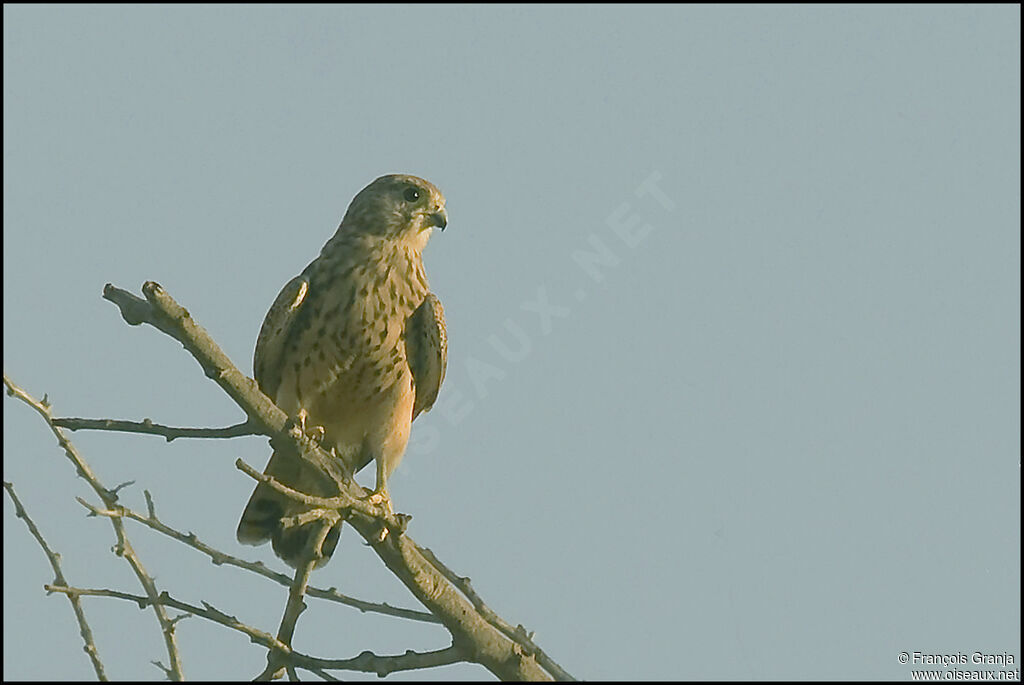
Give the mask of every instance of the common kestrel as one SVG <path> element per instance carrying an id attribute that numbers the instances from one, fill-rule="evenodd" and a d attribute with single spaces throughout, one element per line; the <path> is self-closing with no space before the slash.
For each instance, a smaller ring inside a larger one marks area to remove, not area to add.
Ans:
<path id="1" fill-rule="evenodd" d="M 377 178 L 355 196 L 334 236 L 325 244 L 317 258 L 283 288 L 265 317 L 256 345 L 253 371 L 260 387 L 287 415 L 298 418 L 308 431 L 323 432 L 322 447 L 334 451 L 353 473 L 376 461 L 376 496 L 390 506 L 386 480 L 399 464 L 408 442 L 412 420 L 433 406 L 446 370 L 446 329 L 441 302 L 430 291 L 420 256 L 434 228 L 445 229 L 447 222 L 444 196 L 432 183 L 412 175 L 394 174 Z M 271 539 L 275 553 L 294 568 L 305 554 L 314 523 L 287 527 L 282 520 L 304 512 L 309 508 L 259 483 L 250 498 L 236 532 L 239 542 L 256 545 Z M 313 495 L 329 497 L 337 494 L 334 483 L 297 458 L 274 452 L 264 472 L 292 488 Z M 330 531 L 322 544 L 320 566 L 331 557 L 340 535 L 340 522 Z"/>

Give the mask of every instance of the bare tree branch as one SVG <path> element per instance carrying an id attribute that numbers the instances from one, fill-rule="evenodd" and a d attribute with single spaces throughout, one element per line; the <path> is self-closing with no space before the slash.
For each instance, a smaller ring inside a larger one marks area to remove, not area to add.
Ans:
<path id="1" fill-rule="evenodd" d="M 213 564 L 232 566 L 255 573 L 289 588 L 293 579 L 287 575 L 270 569 L 262 562 L 254 562 L 240 559 L 210 546 L 200 540 L 195 533 L 184 533 L 169 526 L 157 517 L 152 497 L 148 491 L 144 491 L 148 509 L 148 515 L 143 515 L 127 507 L 121 506 L 114 510 L 97 508 L 79 497 L 78 501 L 94 516 L 121 517 L 132 519 L 156 531 L 180 542 L 208 556 Z M 364 613 L 377 613 L 406 619 L 431 623 L 441 623 L 438 619 L 429 613 L 359 599 L 340 593 L 333 587 L 325 589 L 314 587 L 307 587 L 307 595 L 349 606 L 358 609 Z"/>
<path id="2" fill-rule="evenodd" d="M 314 515 L 311 520 L 329 515 L 328 512 L 336 510 L 341 511 L 347 516 L 357 512 L 370 520 L 378 520 L 386 524 L 385 529 L 401 533 L 405 531 L 412 516 L 389 512 L 383 506 L 372 504 L 365 494 L 353 496 L 351 491 L 344 490 L 337 496 L 328 498 L 310 495 L 290 488 L 271 476 L 260 472 L 239 458 L 236 462 L 236 467 L 255 480 L 266 485 L 295 500 L 321 509 L 306 513 Z M 362 493 L 366 491 L 350 481 L 349 486 Z"/>
<path id="3" fill-rule="evenodd" d="M 200 607 L 174 598 L 164 590 L 156 599 L 157 604 L 186 612 L 175 620 L 196 616 L 229 628 L 248 636 L 252 642 L 276 651 L 281 655 L 282 664 L 315 672 L 323 670 L 343 670 L 373 673 L 383 677 L 393 672 L 435 667 L 465 661 L 465 656 L 453 646 L 440 650 L 419 653 L 411 650 L 402 655 L 384 656 L 365 651 L 351 659 L 330 659 L 315 657 L 295 651 L 285 642 L 264 631 L 252 627 L 204 601 Z M 49 592 L 61 593 L 73 598 L 88 596 L 113 598 L 133 602 L 143 609 L 152 604 L 152 600 L 146 596 L 105 589 L 80 588 L 48 583 L 44 588 Z"/>
<path id="4" fill-rule="evenodd" d="M 503 680 L 528 680 L 573 679 L 533 642 L 532 635 L 520 626 L 515 628 L 491 611 L 465 579 L 458 576 L 404 533 L 410 516 L 394 514 L 369 502 L 366 491 L 353 482 L 342 461 L 322 449 L 316 441 L 310 439 L 261 391 L 256 383 L 238 370 L 202 327 L 155 282 L 143 284 L 144 300 L 109 284 L 104 288 L 104 297 L 118 306 L 124 319 L 133 326 L 146 322 L 179 341 L 205 371 L 245 413 L 246 422 L 226 429 L 178 429 L 152 424 L 98 420 L 62 419 L 63 424 L 78 428 L 95 428 L 155 433 L 169 439 L 189 436 L 197 431 L 214 431 L 224 438 L 227 430 L 268 435 L 275 451 L 287 452 L 321 470 L 338 485 L 336 497 L 318 498 L 296 492 L 238 460 L 235 465 L 251 477 L 283 493 L 318 508 L 305 517 L 320 521 L 321 538 L 341 517 L 350 523 L 394 574 L 452 635 L 452 647 L 430 655 L 387 657 L 386 664 L 367 652 L 346 663 L 364 659 L 373 666 L 372 672 L 392 672 L 404 664 L 453 662 L 460 659 L 479 663 Z M 325 671 L 342 662 L 300 661 L 290 644 L 296 622 L 305 606 L 302 600 L 315 559 L 313 555 L 290 582 L 291 594 L 276 638 L 258 640 L 269 649 L 268 666 L 261 677 L 280 676 L 284 670 L 293 678 L 296 666 L 329 678 Z M 157 520 L 149 497 L 150 516 L 144 518 L 117 505 L 116 491 L 103 490 L 94 477 L 90 481 L 101 495 L 106 510 L 95 509 L 95 513 L 109 516 L 119 534 L 120 548 L 128 558 L 134 558 L 123 532 L 122 518 L 133 518 L 170 535 Z M 159 612 L 166 637 L 173 641 L 173 621 L 161 612 L 164 604 L 174 606 L 148 580 L 145 601 Z M 230 556 L 204 550 L 190 533 L 185 543 L 208 554 L 215 563 L 232 563 Z M 69 444 L 45 407 L 42 413 L 67 452 Z M 206 613 L 230 624 L 238 621 L 204 604 Z M 171 677 L 181 677 L 176 653 L 172 650 Z M 138 565 L 137 575 L 147 578 Z"/>
<path id="5" fill-rule="evenodd" d="M 483 600 L 472 587 L 470 578 L 457 575 L 434 555 L 432 551 L 426 548 L 419 547 L 419 551 L 451 582 L 468 598 L 478 612 L 492 625 L 497 628 L 508 637 L 527 648 L 530 654 L 534 655 L 540 664 L 557 680 L 575 680 L 572 676 L 533 642 L 534 633 L 527 630 L 520 624 L 514 628 L 485 604 Z"/>
<path id="6" fill-rule="evenodd" d="M 272 635 L 243 623 L 235 617 L 221 611 L 204 601 L 202 608 L 175 599 L 165 591 L 154 597 L 139 595 L 106 589 L 89 589 L 58 585 L 45 585 L 47 592 L 58 592 L 77 597 L 92 596 L 122 599 L 136 603 L 141 610 L 150 606 L 169 607 L 186 612 L 184 616 L 177 617 L 176 621 L 191 615 L 201 617 L 247 635 L 253 643 L 290 653 L 291 649 L 288 645 L 280 642 Z"/>
<path id="7" fill-rule="evenodd" d="M 3 485 L 14 504 L 16 516 L 24 520 L 30 532 L 43 550 L 47 557 L 55 574 L 55 584 L 67 585 L 67 581 L 63 573 L 60 563 L 60 555 L 52 550 L 33 521 L 29 516 L 16 494 L 12 483 L 4 481 Z M 98 679 L 102 681 L 108 681 L 91 629 L 85 616 L 84 610 L 78 597 L 70 596 L 68 598 L 73 608 L 85 646 L 84 650 L 89 656 Z"/>
<path id="8" fill-rule="evenodd" d="M 436 667 L 465 661 L 465 657 L 457 647 L 451 646 L 444 649 L 426 652 L 417 652 L 410 650 L 401 655 L 389 656 L 380 656 L 366 650 L 355 658 L 344 660 L 322 660 L 320 668 L 329 669 L 341 669 L 364 672 L 373 673 L 382 678 L 394 672 Z"/>
<path id="9" fill-rule="evenodd" d="M 53 418 L 53 425 L 73 431 L 84 430 L 94 430 L 158 435 L 166 438 L 167 443 L 179 438 L 230 438 L 261 434 L 246 422 L 222 428 L 191 428 L 166 426 L 154 423 L 149 419 L 138 422 L 110 419 L 91 419 L 68 417 L 66 418 Z"/>
<path id="10" fill-rule="evenodd" d="M 43 417 L 60 444 L 69 460 L 75 465 L 78 475 L 88 483 L 108 508 L 117 507 L 117 491 L 107 489 L 100 481 L 89 465 L 60 428 L 53 425 L 49 402 L 44 397 L 44 401 L 38 401 L 16 385 L 4 374 L 3 380 L 9 396 L 18 398 L 27 404 Z M 127 561 L 149 597 L 155 598 L 158 594 L 155 582 L 145 569 L 130 543 L 122 521 L 118 519 L 110 519 L 117 538 L 116 553 Z M 153 608 L 162 632 L 170 661 L 170 678 L 177 680 L 184 680 L 173 623 L 161 606 L 154 604 Z"/>
<path id="11" fill-rule="evenodd" d="M 348 520 L 396 576 L 452 633 L 454 643 L 472 660 L 478 662 L 500 678 L 518 680 L 545 680 L 553 678 L 538 663 L 528 647 L 507 636 L 490 624 L 427 558 L 406 534 L 393 534 L 392 522 L 382 516 L 370 517 L 353 507 Z M 157 284 L 151 281 L 141 287 L 147 303 L 108 283 L 103 296 L 118 305 L 126 321 L 133 324 L 150 323 L 180 342 L 200 364 L 207 376 L 216 382 L 245 412 L 250 422 L 272 437 L 274 448 L 291 448 L 299 456 L 319 468 L 335 480 L 342 496 L 348 495 L 354 503 L 361 500 L 364 492 L 326 451 L 297 431 L 287 431 L 288 417 L 260 391 L 256 383 L 240 372 L 206 332 L 194 322 L 190 314 Z"/>
<path id="12" fill-rule="evenodd" d="M 322 557 L 321 546 L 328 532 L 336 521 L 332 522 L 322 521 L 317 527 L 311 544 L 306 552 L 304 562 L 295 572 L 295 576 L 290 588 L 289 596 L 277 635 L 278 642 L 291 646 L 299 615 L 306 609 L 303 599 L 310 576 L 317 563 Z M 287 652 L 272 648 L 268 653 L 266 669 L 255 679 L 269 681 L 280 677 L 282 668 L 291 665 Z M 297 681 L 297 675 L 289 669 L 289 677 Z"/>

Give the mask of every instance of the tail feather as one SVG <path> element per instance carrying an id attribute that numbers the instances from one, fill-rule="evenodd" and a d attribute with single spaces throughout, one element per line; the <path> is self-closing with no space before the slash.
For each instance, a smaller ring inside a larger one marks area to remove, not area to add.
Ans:
<path id="1" fill-rule="evenodd" d="M 260 483 L 255 488 L 242 514 L 236 533 L 237 540 L 244 544 L 259 545 L 271 540 L 275 554 L 295 569 L 304 558 L 311 543 L 310 536 L 318 528 L 318 522 L 313 522 L 285 529 L 282 525 L 282 518 L 298 515 L 311 508 L 294 500 L 264 484 Z M 292 488 L 312 495 L 329 497 L 335 495 L 334 484 L 296 459 L 285 457 L 276 452 L 272 456 L 264 472 Z M 322 556 L 315 567 L 320 568 L 331 558 L 339 540 L 342 526 L 341 521 L 331 528 L 321 546 Z"/>

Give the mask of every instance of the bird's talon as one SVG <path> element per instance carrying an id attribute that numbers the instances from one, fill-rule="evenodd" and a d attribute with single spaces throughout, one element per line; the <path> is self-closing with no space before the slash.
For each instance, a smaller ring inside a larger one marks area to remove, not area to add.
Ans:
<path id="1" fill-rule="evenodd" d="M 300 409 L 297 416 L 297 422 L 293 425 L 297 425 L 302 434 L 317 445 L 321 445 L 325 437 L 326 432 L 324 427 L 319 425 L 315 426 L 307 426 L 308 412 L 304 409 Z"/>
<path id="2" fill-rule="evenodd" d="M 366 497 L 366 501 L 373 506 L 383 508 L 387 516 L 394 516 L 394 512 L 389 494 L 385 491 L 375 491 Z"/>
<path id="3" fill-rule="evenodd" d="M 316 426 L 310 431 L 309 435 L 310 439 L 318 445 L 322 444 L 325 436 L 325 430 L 323 426 Z"/>

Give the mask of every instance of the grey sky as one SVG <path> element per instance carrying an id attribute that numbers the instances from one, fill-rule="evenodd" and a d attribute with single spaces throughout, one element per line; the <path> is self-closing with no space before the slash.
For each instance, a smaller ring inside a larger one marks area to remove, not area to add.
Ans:
<path id="1" fill-rule="evenodd" d="M 409 533 L 466 576 L 499 614 L 536 632 L 539 644 L 579 678 L 710 679 L 910 678 L 898 653 L 1012 653 L 1020 663 L 1020 17 L 1017 6 L 960 7 L 264 6 L 4 6 L 4 368 L 14 381 L 52 401 L 59 415 L 144 419 L 179 425 L 227 425 L 241 414 L 175 342 L 147 328 L 129 328 L 99 295 L 106 282 L 136 291 L 145 279 L 161 282 L 247 373 L 261 319 L 281 286 L 315 257 L 358 190 L 384 172 L 414 173 L 435 182 L 447 196 L 450 225 L 426 250 L 427 275 L 447 309 L 450 371 L 436 408 L 413 425 L 413 444 L 390 484 L 397 509 L 415 515 Z M 138 508 L 149 488 L 165 521 L 228 551 L 271 562 L 270 551 L 237 546 L 233 530 L 252 485 L 232 464 L 238 456 L 261 468 L 269 453 L 265 440 L 183 441 L 80 432 L 73 439 L 109 485 L 135 479 L 122 498 Z M 106 523 L 85 517 L 74 496 L 88 496 L 42 424 L 25 406 L 4 398 L 4 470 L 78 585 L 137 591 Z M 41 592 L 53 575 L 8 501 L 4 506 L 4 678 L 73 679 L 92 675 L 66 600 Z M 187 602 L 207 601 L 266 630 L 276 629 L 286 592 L 133 527 L 133 542 L 163 588 Z M 309 653 L 335 658 L 447 647 L 443 630 L 312 603 L 295 640 Z M 97 598 L 85 604 L 111 677 L 160 679 L 150 660 L 166 659 L 151 612 Z M 193 678 L 250 678 L 262 669 L 262 650 L 197 618 L 179 624 L 186 674 Z M 413 601 L 350 530 L 316 583 L 369 599 L 414 607 Z M 461 666 L 395 678 L 483 678 L 483 668 Z"/>

